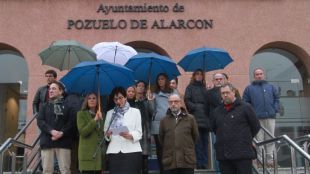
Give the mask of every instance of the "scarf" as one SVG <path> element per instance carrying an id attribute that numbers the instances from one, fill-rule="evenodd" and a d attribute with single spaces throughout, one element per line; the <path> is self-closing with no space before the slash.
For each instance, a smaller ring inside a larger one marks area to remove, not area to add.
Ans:
<path id="1" fill-rule="evenodd" d="M 59 117 L 59 116 L 63 116 L 64 114 L 64 98 L 61 96 L 59 97 L 54 100 L 52 100 L 48 101 L 52 104 L 53 104 L 54 108 L 54 113 L 56 116 L 55 121 L 57 121 Z"/>
<path id="2" fill-rule="evenodd" d="M 115 128 L 122 126 L 123 126 L 123 122 L 124 114 L 129 110 L 130 106 L 128 102 L 127 101 L 124 107 L 117 107 L 115 110 L 112 115 L 112 120 L 111 127 L 112 129 Z"/>

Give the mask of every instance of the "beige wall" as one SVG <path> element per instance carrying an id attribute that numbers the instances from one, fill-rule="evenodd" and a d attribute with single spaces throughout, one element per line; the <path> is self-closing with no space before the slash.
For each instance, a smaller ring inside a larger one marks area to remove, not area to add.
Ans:
<path id="1" fill-rule="evenodd" d="M 173 1 L 159 0 L 155 1 L 139 0 L 93 0 L 89 1 L 83 0 L 13 0 L 9 1 L 1 0 L 0 5 L 0 42 L 8 44 L 19 50 L 25 58 L 29 67 L 28 110 L 28 117 L 32 114 L 31 106 L 33 97 L 37 88 L 44 84 L 43 73 L 49 66 L 42 66 L 38 54 L 43 49 L 47 47 L 52 41 L 62 39 L 75 39 L 91 47 L 97 42 L 106 41 L 118 41 L 125 43 L 136 41 L 145 41 L 156 44 L 167 52 L 174 60 L 178 61 L 190 50 L 201 46 L 222 48 L 228 51 L 235 61 L 222 71 L 229 74 L 232 81 L 242 92 L 249 79 L 248 73 L 251 57 L 261 48 L 271 43 L 278 42 L 296 46 L 302 52 L 300 57 L 309 71 L 310 61 L 309 55 L 310 51 L 310 41 L 309 37 L 310 25 L 310 15 L 309 11 L 310 1 L 306 0 L 217 0 L 185 0 Z M 145 19 L 149 21 L 156 19 L 174 20 L 181 19 L 212 19 L 214 23 L 213 29 L 178 30 L 174 29 L 158 30 L 147 29 L 141 30 L 120 29 L 112 30 L 67 30 L 67 19 L 123 19 L 127 20 L 134 19 Z M 132 13 L 113 13 L 106 15 L 95 12 L 101 3 L 105 5 L 129 5 L 133 4 L 140 5 L 146 3 L 150 5 L 167 5 L 171 7 L 176 3 L 183 5 L 186 10 L 182 13 Z M 180 89 L 183 92 L 189 80 L 189 74 L 181 72 Z M 35 126 L 31 133 L 36 134 Z M 277 47 L 282 44 L 273 44 Z"/>

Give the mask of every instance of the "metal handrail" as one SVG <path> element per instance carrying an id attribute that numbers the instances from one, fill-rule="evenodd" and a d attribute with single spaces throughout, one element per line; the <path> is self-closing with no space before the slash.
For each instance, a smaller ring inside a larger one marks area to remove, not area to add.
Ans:
<path id="1" fill-rule="evenodd" d="M 310 134 L 309 134 L 295 138 L 292 139 L 293 141 L 297 143 L 307 141 L 308 140 L 309 142 L 310 138 Z M 286 143 L 284 142 L 280 142 L 279 145 L 280 146 L 284 145 Z"/>
<path id="2" fill-rule="evenodd" d="M 26 130 L 30 125 L 36 118 L 38 114 L 36 114 L 38 113 L 34 114 L 32 119 L 18 132 L 14 138 L 9 138 L 5 141 L 6 142 L 2 144 L 0 148 L 0 153 L 1 155 L 4 151 L 5 150 L 11 146 L 13 142 L 17 143 L 18 144 L 22 144 L 26 145 L 26 144 L 23 143 L 18 141 L 18 140 L 20 137 Z M 31 147 L 28 145 L 26 146 L 28 146 Z"/>
<path id="3" fill-rule="evenodd" d="M 291 146 L 296 150 L 306 159 L 310 162 L 310 155 L 307 153 L 300 147 L 291 139 L 286 135 L 284 135 L 270 139 L 260 142 L 254 141 L 257 146 L 260 146 L 271 143 L 283 140 Z"/>
<path id="4" fill-rule="evenodd" d="M 296 173 L 296 161 L 292 159 L 295 157 L 295 151 L 298 151 L 304 159 L 308 160 L 309 161 L 305 161 L 305 172 L 307 172 L 310 170 L 306 167 L 309 166 L 308 162 L 310 162 L 310 157 L 306 150 L 308 149 L 303 149 L 296 143 L 300 142 L 309 141 L 310 137 L 310 134 L 292 139 L 290 139 L 287 135 L 283 135 L 278 137 L 276 137 L 269 132 L 265 127 L 261 126 L 261 130 L 271 138 L 269 139 L 264 141 L 258 142 L 254 137 L 253 141 L 256 145 L 257 146 L 261 146 L 272 143 L 276 143 L 278 147 L 278 148 L 284 145 L 288 145 L 289 146 L 291 150 L 292 166 L 292 173 Z M 263 148 L 262 151 L 262 161 L 259 160 L 257 161 L 263 165 L 263 173 L 267 172 L 268 173 L 270 174 L 270 171 L 267 169 L 266 164 L 264 153 L 265 153 Z M 273 151 L 274 157 L 274 165 L 275 165 L 274 169 L 274 173 L 276 174 L 278 173 L 278 169 L 276 164 L 277 158 L 277 153 Z M 257 169 L 253 166 L 254 172 L 259 173 Z M 305 144 L 304 147 L 305 148 Z"/>
<path id="5" fill-rule="evenodd" d="M 261 125 L 261 128 L 264 132 L 265 133 L 270 137 L 273 138 L 277 138 L 275 136 L 268 131 L 265 127 Z"/>
<path id="6" fill-rule="evenodd" d="M 30 145 L 24 143 L 19 141 L 18 140 L 22 134 L 23 134 L 33 121 L 37 118 L 38 114 L 34 114 L 33 116 L 27 124 L 18 132 L 14 138 L 8 138 L 0 147 L 0 173 L 3 173 L 3 162 L 4 152 L 9 149 L 12 145 L 19 147 L 25 148 L 32 149 L 35 147 L 38 142 L 38 138 Z"/>
<path id="7" fill-rule="evenodd" d="M 35 113 L 30 121 L 18 132 L 14 138 L 14 140 L 15 140 L 19 139 L 22 134 L 23 134 L 33 121 L 37 118 L 38 114 L 39 113 Z"/>
<path id="8" fill-rule="evenodd" d="M 295 158 L 295 151 L 299 152 L 299 153 L 305 160 L 305 164 L 304 169 L 307 174 L 309 172 L 308 165 L 309 167 L 308 163 L 310 162 L 310 155 L 304 150 L 296 143 L 290 138 L 286 135 L 283 135 L 278 137 L 273 138 L 263 141 L 259 142 L 255 139 L 253 139 L 253 141 L 256 145 L 257 146 L 262 146 L 271 143 L 277 143 L 279 147 L 286 144 L 287 145 L 290 147 L 291 151 L 292 166 L 291 169 L 293 174 L 296 174 L 297 172 L 296 164 L 296 160 L 292 160 Z M 310 135 L 306 135 L 304 136 L 298 137 L 294 139 L 297 142 L 309 141 L 310 137 Z M 277 166 L 276 165 L 274 160 L 275 167 L 274 168 L 274 173 L 277 174 L 278 172 Z M 264 158 L 263 160 L 263 174 L 265 171 L 266 165 L 264 162 Z M 275 160 L 277 159 L 276 154 L 276 152 L 272 152 L 274 153 Z M 258 173 L 258 172 L 254 166 L 255 171 Z M 268 174 L 269 172 L 270 174 L 269 170 L 266 170 Z M 264 157 L 264 155 L 261 156 Z"/>

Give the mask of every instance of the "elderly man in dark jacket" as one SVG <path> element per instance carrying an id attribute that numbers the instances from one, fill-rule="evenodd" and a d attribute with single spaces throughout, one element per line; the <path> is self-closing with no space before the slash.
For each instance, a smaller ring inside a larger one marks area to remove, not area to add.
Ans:
<path id="1" fill-rule="evenodd" d="M 199 137 L 198 128 L 196 122 L 193 116 L 186 113 L 185 109 L 181 107 L 181 100 L 180 96 L 176 94 L 172 94 L 169 98 L 169 108 L 166 116 L 162 119 L 160 123 L 159 138 L 161 144 L 163 148 L 163 156 L 162 161 L 165 172 L 165 174 L 194 174 L 195 162 L 196 162 L 195 151 L 195 143 Z"/>
<path id="2" fill-rule="evenodd" d="M 252 159 L 256 158 L 255 148 L 252 145 L 252 141 L 253 137 L 257 134 L 260 128 L 260 124 L 252 108 L 248 103 L 244 102 L 239 99 L 236 99 L 234 90 L 235 88 L 230 84 L 225 84 L 220 87 L 221 96 L 223 100 L 223 105 L 217 107 L 213 112 L 214 116 L 212 122 L 212 127 L 216 135 L 216 141 L 215 145 L 216 153 L 217 160 L 219 160 L 220 166 L 220 170 L 222 174 L 248 174 L 252 173 Z"/>

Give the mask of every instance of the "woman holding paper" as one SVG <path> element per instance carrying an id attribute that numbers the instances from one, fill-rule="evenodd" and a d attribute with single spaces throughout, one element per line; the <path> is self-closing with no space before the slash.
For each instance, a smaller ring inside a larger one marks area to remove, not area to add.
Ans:
<path id="1" fill-rule="evenodd" d="M 141 170 L 142 150 L 139 141 L 142 136 L 141 115 L 139 110 L 131 107 L 127 101 L 126 90 L 121 87 L 117 87 L 113 89 L 112 94 L 116 107 L 108 112 L 106 118 L 104 129 L 106 139 L 110 142 L 107 149 L 107 153 L 109 158 L 109 168 L 110 174 L 118 174 L 122 173 L 131 174 L 140 174 Z"/>
<path id="2" fill-rule="evenodd" d="M 87 173 L 96 174 L 100 174 L 103 167 L 103 151 L 104 147 L 97 147 L 103 139 L 103 135 L 102 131 L 104 124 L 101 113 L 98 109 L 98 101 L 97 96 L 94 92 L 85 97 L 81 110 L 77 114 L 77 124 L 79 132 L 79 149 L 78 153 L 79 165 L 79 169 L 82 174 Z M 100 145 L 105 146 L 105 142 Z"/>

